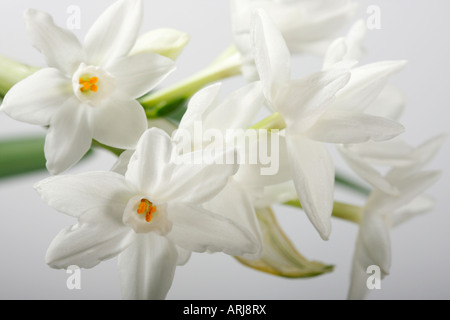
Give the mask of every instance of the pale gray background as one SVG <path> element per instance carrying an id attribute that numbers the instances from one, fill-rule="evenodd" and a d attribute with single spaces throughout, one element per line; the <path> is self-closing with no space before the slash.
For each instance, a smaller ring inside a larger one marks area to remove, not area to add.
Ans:
<path id="1" fill-rule="evenodd" d="M 393 82 L 405 91 L 408 101 L 408 107 L 402 122 L 408 128 L 404 138 L 415 145 L 434 135 L 448 130 L 450 112 L 449 97 L 449 57 L 450 3 L 445 0 L 380 0 L 376 1 L 360 1 L 359 18 L 367 18 L 366 8 L 373 3 L 381 8 L 382 29 L 368 32 L 367 46 L 369 53 L 364 62 L 372 62 L 385 59 L 406 59 L 410 62 L 406 70 L 394 78 Z M 49 243 L 59 230 L 75 221 L 47 207 L 32 188 L 33 184 L 48 176 L 43 172 L 0 182 L 0 299 L 120 299 L 119 286 L 115 259 L 103 263 L 91 270 L 82 270 L 82 291 L 69 291 L 66 287 L 67 273 L 51 269 L 44 263 L 44 256 Z M 247 269 L 228 256 L 220 254 L 195 254 L 187 265 L 178 269 L 168 299 L 346 299 L 350 269 L 357 226 L 333 219 L 333 233 L 330 241 L 322 242 L 302 213 L 296 210 L 276 207 L 282 225 L 303 254 L 308 257 L 337 265 L 334 273 L 306 280 L 287 280 Z M 382 283 L 382 289 L 371 293 L 370 299 L 450 299 L 450 231 L 449 197 L 450 177 L 447 169 L 450 156 L 449 146 L 447 142 L 429 168 L 444 170 L 443 178 L 428 191 L 437 201 L 435 209 L 392 232 L 393 262 L 391 273 Z M 170 84 L 195 72 L 214 59 L 232 41 L 227 0 L 166 0 L 162 1 L 146 1 L 145 20 L 142 31 L 160 27 L 176 28 L 191 34 L 192 40 L 178 62 L 178 70 L 164 84 Z M 29 6 L 51 13 L 60 25 L 65 25 L 68 16 L 65 10 L 72 4 L 82 8 L 82 29 L 75 32 L 82 37 L 96 18 L 113 0 L 83 0 L 43 1 L 18 0 L 0 2 L 0 53 L 36 65 L 42 66 L 41 56 L 30 46 L 23 27 L 22 13 Z M 37 133 L 44 134 L 42 129 L 17 122 L 0 113 L 0 137 Z M 108 169 L 115 160 L 110 154 L 99 152 L 96 156 L 76 167 L 71 172 Z M 319 66 L 320 60 L 307 57 L 308 66 L 299 59 L 295 59 L 295 75 L 301 75 Z M 242 84 L 241 79 L 226 81 L 226 89 L 233 89 Z M 341 160 L 337 160 L 337 166 L 347 171 Z M 338 191 L 336 196 L 349 196 Z"/>

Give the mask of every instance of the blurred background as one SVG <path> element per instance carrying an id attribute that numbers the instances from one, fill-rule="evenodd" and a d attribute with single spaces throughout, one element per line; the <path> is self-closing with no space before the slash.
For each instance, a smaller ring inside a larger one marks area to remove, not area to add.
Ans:
<path id="1" fill-rule="evenodd" d="M 450 121 L 449 58 L 450 2 L 443 0 L 386 0 L 370 1 L 360 0 L 356 19 L 369 19 L 367 9 L 373 4 L 380 8 L 381 28 L 368 31 L 366 43 L 368 51 L 363 63 L 385 60 L 408 60 L 409 64 L 403 72 L 392 78 L 392 83 L 403 90 L 408 102 L 402 121 L 407 130 L 403 137 L 415 146 L 437 134 L 448 131 Z M 44 204 L 33 189 L 33 184 L 47 177 L 46 171 L 0 180 L 0 299 L 121 299 L 115 258 L 104 262 L 93 269 L 81 271 L 81 290 L 68 290 L 66 284 L 69 275 L 65 271 L 50 269 L 43 260 L 49 243 L 60 230 L 76 221 L 55 211 Z M 357 233 L 357 225 L 333 219 L 333 233 L 328 243 L 320 240 L 303 213 L 296 209 L 279 206 L 274 208 L 281 225 L 302 254 L 308 258 L 335 265 L 335 272 L 308 279 L 285 279 L 262 273 L 243 266 L 232 258 L 223 254 L 194 254 L 188 264 L 178 269 L 168 299 L 346 299 L 349 283 L 352 257 Z M 450 293 L 450 191 L 450 178 L 449 171 L 450 149 L 448 141 L 428 168 L 443 170 L 443 177 L 427 192 L 437 200 L 433 211 L 419 217 L 392 231 L 393 263 L 391 273 L 382 283 L 381 289 L 372 291 L 368 299 L 450 299 Z M 169 85 L 188 76 L 209 64 L 232 42 L 232 36 L 228 1 L 192 0 L 175 0 L 155 1 L 145 0 L 145 11 L 142 32 L 168 26 L 191 34 L 191 41 L 178 61 L 178 69 L 162 85 Z M 49 12 L 58 24 L 64 26 L 69 16 L 67 9 L 74 4 L 81 9 L 81 28 L 73 31 L 82 38 L 98 16 L 113 0 L 60 0 L 17 0 L 0 3 L 0 54 L 32 65 L 43 66 L 42 56 L 30 45 L 26 35 L 22 17 L 25 9 L 30 7 Z M 0 113 L 0 138 L 41 135 L 46 132 L 39 127 L 17 122 Z M 69 172 L 74 173 L 93 170 L 108 170 L 115 161 L 115 156 L 100 150 Z M 294 58 L 293 72 L 296 77 L 317 70 L 322 62 L 317 57 L 304 56 Z M 239 78 L 224 81 L 225 90 L 237 89 L 244 81 Z M 365 200 L 337 189 L 336 196 L 361 202 Z M 336 157 L 336 165 L 341 171 L 351 173 L 342 161 Z M 349 25 L 337 34 L 345 35 Z"/>

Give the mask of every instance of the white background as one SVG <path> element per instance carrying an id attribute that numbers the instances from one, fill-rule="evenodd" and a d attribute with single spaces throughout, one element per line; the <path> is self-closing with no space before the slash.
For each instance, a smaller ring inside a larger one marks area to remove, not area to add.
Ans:
<path id="1" fill-rule="evenodd" d="M 360 1 L 359 18 L 367 19 L 366 10 L 370 4 L 381 7 L 381 29 L 369 31 L 366 43 L 368 54 L 363 63 L 381 60 L 405 59 L 410 62 L 406 70 L 393 78 L 393 82 L 404 91 L 409 104 L 402 122 L 406 127 L 405 139 L 412 144 L 418 144 L 438 133 L 447 131 L 450 116 L 449 93 L 450 52 L 448 42 L 450 3 L 445 0 L 382 0 L 376 1 Z M 48 176 L 43 172 L 0 181 L 0 299 L 121 299 L 115 259 L 103 263 L 91 270 L 82 270 L 82 289 L 71 291 L 66 288 L 67 273 L 49 268 L 44 261 L 47 246 L 59 230 L 75 221 L 47 207 L 32 188 L 33 184 Z M 334 220 L 331 241 L 321 241 L 302 212 L 289 208 L 275 207 L 280 222 L 299 249 L 306 257 L 336 265 L 334 272 L 317 278 L 292 280 L 275 277 L 243 267 L 232 258 L 222 254 L 195 254 L 186 266 L 178 268 L 168 299 L 345 299 L 348 288 L 351 263 L 357 227 L 350 223 Z M 450 149 L 448 141 L 437 158 L 430 164 L 430 168 L 444 170 L 441 180 L 428 191 L 438 201 L 434 210 L 392 231 L 393 263 L 390 275 L 383 281 L 381 290 L 371 292 L 369 299 L 450 299 L 450 228 L 449 197 L 450 177 L 447 169 L 450 157 Z M 141 31 L 162 27 L 174 28 L 190 33 L 192 40 L 178 61 L 178 70 L 163 85 L 168 85 L 189 75 L 205 66 L 232 42 L 228 0 L 166 0 L 162 1 L 145 1 L 145 21 Z M 0 53 L 33 65 L 43 66 L 42 57 L 30 46 L 24 30 L 22 15 L 26 8 L 31 7 L 51 13 L 58 24 L 65 25 L 68 15 L 65 10 L 71 5 L 77 5 L 82 9 L 81 28 L 75 32 L 82 37 L 98 15 L 113 1 L 109 0 L 18 1 L 3 1 L 0 5 Z M 42 129 L 17 122 L 0 113 L 0 137 L 45 133 Z M 106 152 L 100 152 L 70 171 L 108 170 L 116 159 Z M 295 58 L 294 75 L 302 75 L 319 66 L 320 60 L 309 58 Z M 226 88 L 234 89 L 243 83 L 240 79 L 226 81 Z M 337 159 L 337 166 L 343 170 L 348 169 Z M 345 35 L 345 29 L 338 35 Z"/>

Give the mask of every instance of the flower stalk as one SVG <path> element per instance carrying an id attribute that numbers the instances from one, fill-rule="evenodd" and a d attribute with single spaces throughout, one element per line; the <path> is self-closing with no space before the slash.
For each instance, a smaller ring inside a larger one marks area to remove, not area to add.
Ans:
<path id="1" fill-rule="evenodd" d="M 181 101 L 188 99 L 203 87 L 211 83 L 241 74 L 241 59 L 240 54 L 236 51 L 234 47 L 229 47 L 224 53 L 220 55 L 216 61 L 206 68 L 198 72 L 184 80 L 172 86 L 162 90 L 150 93 L 139 100 L 146 112 L 148 118 L 157 118 L 167 109 Z"/>
<path id="2" fill-rule="evenodd" d="M 362 218 L 363 207 L 357 206 L 335 201 L 334 204 L 332 214 L 333 217 L 352 222 L 359 224 Z M 290 200 L 292 201 L 285 202 L 284 205 L 290 206 L 298 208 L 303 208 L 299 200 Z"/>
<path id="3" fill-rule="evenodd" d="M 286 125 L 282 116 L 279 112 L 276 112 L 265 118 L 253 126 L 252 125 L 251 129 L 258 130 L 262 129 L 263 130 L 282 130 L 286 128 Z"/>

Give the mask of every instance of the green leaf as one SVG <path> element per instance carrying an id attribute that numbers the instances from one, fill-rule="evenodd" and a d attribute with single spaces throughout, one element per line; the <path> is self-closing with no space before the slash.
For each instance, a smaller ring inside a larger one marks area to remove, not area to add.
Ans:
<path id="1" fill-rule="evenodd" d="M 46 170 L 46 161 L 44 153 L 44 149 L 45 137 L 33 137 L 31 138 L 15 138 L 10 140 L 0 141 L 0 178 L 5 178 L 20 174 L 41 170 Z"/>
<path id="2" fill-rule="evenodd" d="M 0 179 L 9 178 L 18 175 L 47 170 L 46 165 L 46 160 L 44 151 L 45 137 L 19 137 L 1 141 L 0 142 Z M 92 153 L 92 149 L 85 155 L 84 159 Z"/>
<path id="3" fill-rule="evenodd" d="M 333 271 L 334 266 L 322 264 L 321 262 L 311 261 L 307 259 L 297 251 L 295 247 L 289 239 L 284 233 L 279 225 L 273 212 L 269 207 L 265 209 L 257 209 L 257 216 L 262 230 L 264 245 L 264 253 L 261 259 L 257 260 L 249 260 L 239 257 L 235 257 L 239 262 L 251 268 L 274 275 L 290 278 L 305 278 L 317 276 Z"/>

